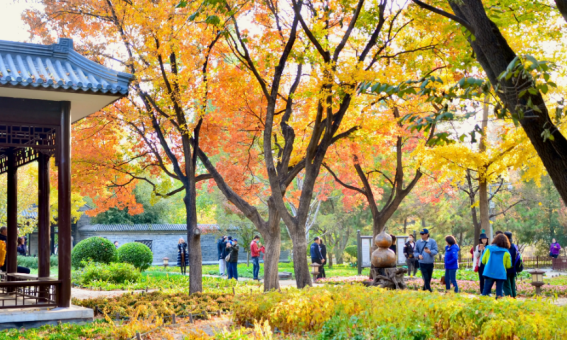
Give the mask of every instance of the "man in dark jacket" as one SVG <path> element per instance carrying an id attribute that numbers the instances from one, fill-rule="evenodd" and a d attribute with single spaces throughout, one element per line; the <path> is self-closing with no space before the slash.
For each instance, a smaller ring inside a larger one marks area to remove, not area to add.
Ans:
<path id="1" fill-rule="evenodd" d="M 324 267 L 327 262 L 327 252 L 326 245 L 324 244 L 322 239 L 320 237 L 319 242 L 319 246 L 323 262 L 322 266 L 320 268 L 320 277 L 325 278 L 326 276 Z"/>
<path id="2" fill-rule="evenodd" d="M 406 257 L 406 263 L 408 267 L 408 275 L 411 277 L 416 275 L 419 265 L 414 253 L 415 246 L 416 244 L 414 240 L 413 235 L 409 234 L 408 239 L 403 249 L 404 256 Z M 413 276 L 412 273 L 412 269 L 413 271 Z"/>
<path id="3" fill-rule="evenodd" d="M 222 236 L 217 243 L 218 258 L 219 264 L 219 273 L 220 277 L 225 275 L 226 263 L 225 259 L 226 245 L 227 236 Z"/>
<path id="4" fill-rule="evenodd" d="M 317 263 L 322 266 L 323 265 L 325 261 L 321 253 L 321 250 L 319 244 L 320 244 L 320 240 L 319 236 L 314 238 L 314 242 L 311 246 L 310 249 L 310 253 L 312 261 L 312 263 Z M 321 278 L 322 277 L 321 270 L 320 270 L 317 278 Z"/>
<path id="5" fill-rule="evenodd" d="M 238 262 L 238 256 L 239 250 L 238 241 L 235 237 L 232 241 L 232 243 L 227 244 L 228 254 L 230 257 L 227 263 L 228 271 L 228 279 L 233 279 L 238 280 L 238 272 L 237 268 Z"/>
<path id="6" fill-rule="evenodd" d="M 503 234 L 506 235 L 511 245 L 509 249 L 512 264 L 511 268 L 507 269 L 507 279 L 504 283 L 503 288 L 505 296 L 510 296 L 516 299 L 516 276 L 517 276 L 515 264 L 516 264 L 516 260 L 518 253 L 518 249 L 516 245 L 512 243 L 512 233 L 509 231 L 507 231 Z"/>

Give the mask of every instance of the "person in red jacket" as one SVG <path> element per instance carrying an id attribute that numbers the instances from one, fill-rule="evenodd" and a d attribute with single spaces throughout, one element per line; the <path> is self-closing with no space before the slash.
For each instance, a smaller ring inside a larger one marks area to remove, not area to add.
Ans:
<path id="1" fill-rule="evenodd" d="M 260 256 L 260 252 L 265 253 L 265 248 L 261 245 L 260 240 L 260 236 L 256 235 L 250 245 L 250 252 L 253 264 L 253 276 L 254 276 L 253 280 L 258 280 L 259 282 L 259 273 L 260 267 L 259 262 Z"/>

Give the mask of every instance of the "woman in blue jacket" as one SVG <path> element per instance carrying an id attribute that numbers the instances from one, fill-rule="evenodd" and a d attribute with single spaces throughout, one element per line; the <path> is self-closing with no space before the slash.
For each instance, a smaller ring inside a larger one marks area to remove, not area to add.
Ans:
<path id="1" fill-rule="evenodd" d="M 485 266 L 483 273 L 485 280 L 484 290 L 482 296 L 488 296 L 491 292 L 492 287 L 495 282 L 496 284 L 496 297 L 499 298 L 503 297 L 503 285 L 507 278 L 507 269 L 512 268 L 511 256 L 508 250 L 510 247 L 510 243 L 507 237 L 503 234 L 499 234 L 494 239 L 491 245 L 486 248 L 482 257 L 482 262 Z"/>
<path id="2" fill-rule="evenodd" d="M 456 242 L 455 237 L 450 235 L 445 238 L 447 244 L 445 248 L 445 276 L 446 290 L 449 291 L 451 287 L 451 284 L 453 284 L 455 293 L 458 293 L 458 286 L 456 278 L 456 273 L 459 267 L 458 260 L 458 255 L 460 249 Z"/>

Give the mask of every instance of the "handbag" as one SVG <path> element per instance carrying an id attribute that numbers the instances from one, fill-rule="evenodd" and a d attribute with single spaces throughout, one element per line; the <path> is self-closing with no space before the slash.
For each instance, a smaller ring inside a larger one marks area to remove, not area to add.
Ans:
<path id="1" fill-rule="evenodd" d="M 228 262 L 230 261 L 230 254 L 225 257 L 225 261 Z"/>
<path id="2" fill-rule="evenodd" d="M 440 282 L 441 280 L 441 284 L 445 284 L 446 283 L 445 280 L 445 276 L 442 276 Z"/>

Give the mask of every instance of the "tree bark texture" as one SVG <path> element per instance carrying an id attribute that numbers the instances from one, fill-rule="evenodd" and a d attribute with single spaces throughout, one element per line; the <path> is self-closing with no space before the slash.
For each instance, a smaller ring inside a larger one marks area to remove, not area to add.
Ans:
<path id="1" fill-rule="evenodd" d="M 566 21 L 567 21 L 567 0 L 555 0 L 556 5 L 558 10 Z"/>
<path id="2" fill-rule="evenodd" d="M 541 159 L 563 200 L 567 202 L 567 140 L 556 127 L 550 118 L 549 113 L 541 93 L 531 94 L 519 98 L 519 87 L 526 85 L 520 81 L 520 86 L 516 86 L 517 79 L 512 79 L 499 81 L 498 76 L 506 71 L 509 64 L 516 58 L 516 54 L 511 48 L 497 26 L 489 19 L 483 6 L 482 0 L 463 0 L 461 1 L 448 1 L 456 16 L 467 22 L 475 38 L 469 40 L 470 44 L 474 51 L 478 61 L 482 66 L 493 86 L 499 85 L 502 92 L 498 92 L 499 97 L 513 115 L 517 115 L 517 107 L 525 107 L 529 99 L 542 113 L 528 109 L 520 123 Z M 542 135 L 546 129 L 553 134 L 554 140 L 544 140 Z M 528 116 L 534 116 L 537 118 L 524 118 Z M 562 5 L 565 1 L 559 1 Z"/>
<path id="3" fill-rule="evenodd" d="M 200 239 L 200 233 L 198 229 L 196 207 L 196 189 L 194 181 L 186 190 L 186 194 L 184 198 L 185 208 L 186 206 L 187 224 L 187 241 L 188 245 L 190 285 L 189 290 L 190 294 L 202 292 L 202 255 Z"/>
<path id="4" fill-rule="evenodd" d="M 292 236 L 293 250 L 293 255 L 294 269 L 296 280 L 297 288 L 302 288 L 312 285 L 312 280 L 310 274 L 308 261 L 307 256 L 307 241 L 305 236 L 303 233 L 295 234 L 290 235 Z"/>
<path id="5" fill-rule="evenodd" d="M 479 179 L 479 205 L 481 220 L 481 228 L 490 234 L 489 236 L 491 240 L 492 238 L 490 225 L 489 210 L 488 185 L 486 175 L 488 170 L 486 166 L 479 169 L 478 173 Z M 488 105 L 485 100 L 483 107 L 483 117 L 481 125 L 484 133 L 480 139 L 479 149 L 480 153 L 486 153 L 486 144 L 488 133 L 487 124 L 488 126 Z M 475 232 L 475 237 L 474 242 L 478 242 L 479 236 Z"/>

